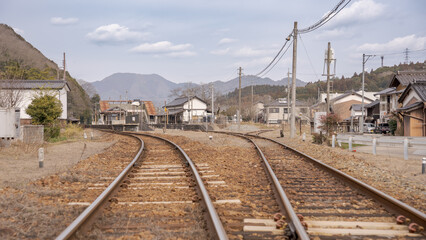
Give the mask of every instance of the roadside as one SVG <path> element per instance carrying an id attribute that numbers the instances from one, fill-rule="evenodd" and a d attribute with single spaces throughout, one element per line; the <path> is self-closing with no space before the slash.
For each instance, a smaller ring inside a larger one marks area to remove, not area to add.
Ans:
<path id="1" fill-rule="evenodd" d="M 110 137 L 109 134 L 95 130 L 86 130 L 88 137 L 87 139 L 82 138 L 72 141 L 66 141 L 54 143 L 46 143 L 41 146 L 33 146 L 20 143 L 13 144 L 8 148 L 0 148 L 0 188 L 9 187 L 20 188 L 30 181 L 59 172 L 64 171 L 70 168 L 81 160 L 85 159 L 95 154 L 102 152 L 117 141 Z M 39 169 L 38 154 L 38 147 L 44 147 L 44 167 Z M 93 139 L 91 139 L 91 132 L 93 131 Z"/>

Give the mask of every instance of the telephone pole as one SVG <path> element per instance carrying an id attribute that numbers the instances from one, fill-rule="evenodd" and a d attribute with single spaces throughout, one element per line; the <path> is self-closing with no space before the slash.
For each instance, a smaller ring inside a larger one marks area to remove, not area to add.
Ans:
<path id="1" fill-rule="evenodd" d="M 65 51 L 63 54 L 63 70 L 64 68 L 63 77 L 64 82 L 66 79 L 66 64 Z"/>
<path id="2" fill-rule="evenodd" d="M 328 42 L 327 57 L 327 106 L 327 114 L 331 113 L 330 112 L 330 73 L 331 55 L 331 46 L 330 42 Z"/>
<path id="3" fill-rule="evenodd" d="M 240 130 L 240 122 L 241 106 L 241 79 L 242 69 L 243 68 L 239 67 L 239 98 L 238 103 L 239 105 L 237 113 L 238 129 L 239 132 Z"/>
<path id="4" fill-rule="evenodd" d="M 290 128 L 290 138 L 294 138 L 295 136 L 295 121 L 296 91 L 296 73 L 297 53 L 297 40 L 298 36 L 297 27 L 297 22 L 298 21 L 294 22 L 293 39 L 293 52 L 292 73 L 292 92 L 291 97 L 292 99 Z"/>
<path id="5" fill-rule="evenodd" d="M 251 87 L 251 104 L 250 113 L 253 118 L 252 119 L 253 123 L 254 121 L 254 117 L 253 110 L 254 106 L 253 95 L 253 82 L 252 80 Z"/>
<path id="6" fill-rule="evenodd" d="M 288 78 L 287 91 L 287 124 L 288 124 L 290 120 L 289 115 L 290 117 L 290 89 L 291 91 L 290 86 L 290 73 L 288 68 L 287 80 Z"/>
<path id="7" fill-rule="evenodd" d="M 212 110 L 211 123 L 214 124 L 215 111 L 214 110 L 214 87 L 212 82 L 211 87 L 211 94 L 212 108 L 211 106 Z"/>

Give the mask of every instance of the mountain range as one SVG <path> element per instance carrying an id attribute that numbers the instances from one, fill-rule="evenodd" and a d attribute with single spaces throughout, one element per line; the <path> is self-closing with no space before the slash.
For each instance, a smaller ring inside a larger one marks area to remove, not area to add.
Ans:
<path id="1" fill-rule="evenodd" d="M 161 104 L 166 100 L 168 101 L 172 100 L 171 91 L 178 88 L 185 89 L 189 87 L 199 87 L 200 85 L 193 83 L 175 83 L 157 74 L 147 74 L 125 73 L 116 73 L 107 77 L 102 80 L 91 83 L 103 100 L 136 99 L 148 100 L 153 101 L 156 105 Z M 252 84 L 257 85 L 273 85 L 286 86 L 288 80 L 285 78 L 278 81 L 275 81 L 269 78 L 262 78 L 255 76 L 248 75 L 242 77 L 242 88 Z M 218 81 L 212 82 L 216 92 L 224 94 L 235 90 L 239 84 L 239 80 L 238 77 L 228 81 Z M 307 84 L 297 78 L 296 85 L 299 86 L 304 86 Z"/>

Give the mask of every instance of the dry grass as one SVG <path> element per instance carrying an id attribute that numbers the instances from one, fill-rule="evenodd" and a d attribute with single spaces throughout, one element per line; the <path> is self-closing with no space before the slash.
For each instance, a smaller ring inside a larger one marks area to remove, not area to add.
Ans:
<path id="1" fill-rule="evenodd" d="M 60 133 L 68 139 L 68 140 L 73 139 L 82 139 L 84 134 L 83 135 L 83 130 L 79 125 L 73 124 L 67 124 L 62 133 Z"/>

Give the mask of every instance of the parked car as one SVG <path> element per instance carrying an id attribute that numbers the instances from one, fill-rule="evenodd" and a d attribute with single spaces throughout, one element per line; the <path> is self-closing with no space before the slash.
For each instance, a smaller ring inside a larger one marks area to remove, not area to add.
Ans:
<path id="1" fill-rule="evenodd" d="M 376 127 L 375 131 L 376 133 L 380 133 L 385 134 L 390 132 L 389 124 L 387 123 L 381 123 Z"/>
<path id="2" fill-rule="evenodd" d="M 363 126 L 364 124 L 363 132 L 366 133 L 374 133 L 375 129 L 375 127 L 373 123 L 364 123 Z"/>

